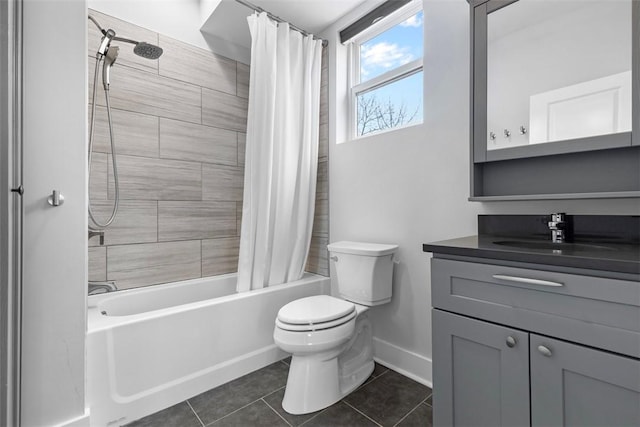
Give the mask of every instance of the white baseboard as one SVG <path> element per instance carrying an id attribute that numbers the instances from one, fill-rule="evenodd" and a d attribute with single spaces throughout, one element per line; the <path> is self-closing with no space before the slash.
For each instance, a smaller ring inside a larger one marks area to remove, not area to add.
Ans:
<path id="1" fill-rule="evenodd" d="M 375 361 L 422 384 L 432 388 L 432 360 L 428 358 L 385 341 L 374 337 L 373 339 L 374 357 Z"/>
<path id="2" fill-rule="evenodd" d="M 89 408 L 85 408 L 85 413 L 81 416 L 71 419 L 56 425 L 55 427 L 90 427 L 90 412 Z"/>

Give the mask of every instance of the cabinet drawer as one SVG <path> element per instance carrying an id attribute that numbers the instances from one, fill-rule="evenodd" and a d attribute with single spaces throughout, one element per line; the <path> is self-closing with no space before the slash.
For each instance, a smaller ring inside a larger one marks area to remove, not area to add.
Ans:
<path id="1" fill-rule="evenodd" d="M 432 305 L 437 308 L 568 340 L 640 358 L 640 282 L 608 279 L 538 270 L 432 258 Z"/>

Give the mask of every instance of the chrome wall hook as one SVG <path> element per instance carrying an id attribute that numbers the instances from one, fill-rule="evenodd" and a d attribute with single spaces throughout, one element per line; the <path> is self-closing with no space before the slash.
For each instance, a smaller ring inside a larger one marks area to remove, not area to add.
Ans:
<path id="1" fill-rule="evenodd" d="M 525 126 L 523 125 L 521 125 L 519 129 L 521 135 L 525 135 L 527 132 L 527 130 Z"/>
<path id="2" fill-rule="evenodd" d="M 511 136 L 511 132 L 507 129 L 504 129 L 504 135 L 507 139 L 508 138 Z"/>
<path id="3" fill-rule="evenodd" d="M 494 141 L 496 138 L 496 134 L 494 132 L 490 132 L 489 135 L 490 140 Z"/>
<path id="4" fill-rule="evenodd" d="M 47 202 L 52 206 L 56 207 L 61 205 L 64 204 L 64 196 L 57 190 L 53 190 L 51 195 L 48 197 Z"/>

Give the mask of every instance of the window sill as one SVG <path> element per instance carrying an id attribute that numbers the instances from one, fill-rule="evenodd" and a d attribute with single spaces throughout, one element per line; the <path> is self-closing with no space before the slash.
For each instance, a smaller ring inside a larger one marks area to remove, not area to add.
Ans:
<path id="1" fill-rule="evenodd" d="M 420 126 L 425 122 L 421 121 L 419 122 L 396 127 L 391 129 L 387 129 L 370 133 L 366 135 L 351 137 L 337 143 L 340 144 L 368 140 L 394 133 L 395 132 L 400 132 Z"/>

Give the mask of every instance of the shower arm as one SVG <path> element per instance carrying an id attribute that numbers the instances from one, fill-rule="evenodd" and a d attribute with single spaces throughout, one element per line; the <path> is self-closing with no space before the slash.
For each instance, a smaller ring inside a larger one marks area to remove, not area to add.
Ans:
<path id="1" fill-rule="evenodd" d="M 139 44 L 139 42 L 134 40 L 122 37 L 117 36 L 113 36 L 111 40 L 124 42 L 129 43 L 135 45 Z M 107 34 L 107 30 L 103 29 L 94 17 L 90 15 L 88 15 L 88 19 L 92 21 L 104 36 L 105 35 Z"/>
<path id="2" fill-rule="evenodd" d="M 139 44 L 139 42 L 134 40 L 117 36 L 113 37 L 112 40 L 117 41 L 119 41 L 129 43 L 135 45 Z"/>

